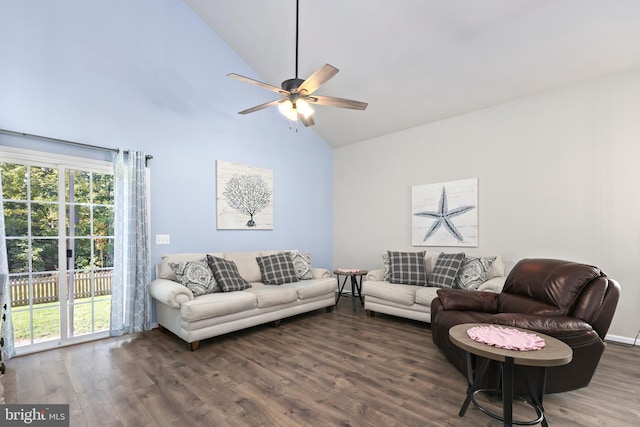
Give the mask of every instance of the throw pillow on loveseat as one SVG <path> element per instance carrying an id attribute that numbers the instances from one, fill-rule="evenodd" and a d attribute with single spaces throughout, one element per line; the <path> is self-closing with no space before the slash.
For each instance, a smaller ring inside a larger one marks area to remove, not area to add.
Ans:
<path id="1" fill-rule="evenodd" d="M 504 264 L 501 254 L 494 254 L 487 256 L 479 256 L 464 254 L 460 252 L 456 254 L 444 254 L 440 252 L 421 251 L 417 252 L 405 252 L 403 256 L 416 258 L 416 254 L 423 254 L 426 281 L 416 284 L 394 283 L 391 274 L 392 269 L 390 251 L 383 255 L 383 268 L 370 271 L 362 285 L 362 292 L 365 299 L 365 309 L 368 315 L 372 315 L 376 312 L 427 322 L 431 322 L 431 302 L 437 295 L 437 290 L 443 287 L 463 288 L 471 290 L 482 290 L 499 293 L 504 285 Z M 431 276 L 438 265 L 439 258 L 441 262 L 439 272 L 442 276 L 435 282 Z M 453 258 L 459 265 L 452 267 Z M 442 287 L 433 286 L 435 284 Z"/>

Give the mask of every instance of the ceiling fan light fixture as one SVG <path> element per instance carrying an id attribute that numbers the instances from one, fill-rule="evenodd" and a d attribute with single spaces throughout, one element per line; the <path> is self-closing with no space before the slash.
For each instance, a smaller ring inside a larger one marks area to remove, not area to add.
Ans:
<path id="1" fill-rule="evenodd" d="M 306 100 L 302 99 L 298 99 L 296 102 L 296 106 L 295 106 L 298 112 L 303 115 L 305 119 L 310 117 L 314 112 L 313 108 L 310 105 Z"/>
<path id="2" fill-rule="evenodd" d="M 297 119 L 297 111 L 295 106 L 291 100 L 287 99 L 279 103 L 278 107 L 280 112 L 291 121 L 296 121 Z"/>
<path id="3" fill-rule="evenodd" d="M 292 102 L 290 100 L 286 99 L 279 103 L 278 108 L 281 113 L 286 116 L 292 110 L 293 106 Z"/>

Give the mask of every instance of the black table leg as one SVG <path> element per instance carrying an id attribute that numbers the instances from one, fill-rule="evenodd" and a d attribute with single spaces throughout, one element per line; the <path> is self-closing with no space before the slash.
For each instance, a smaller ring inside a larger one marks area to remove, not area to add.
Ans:
<path id="1" fill-rule="evenodd" d="M 472 400 L 474 392 L 479 388 L 480 381 L 489 365 L 490 361 L 489 359 L 483 358 L 474 376 L 472 362 L 472 357 L 471 353 L 467 352 L 467 368 L 468 384 L 467 395 L 465 400 L 460 410 L 459 415 L 461 417 L 463 417 L 467 410 L 469 405 Z"/>
<path id="2" fill-rule="evenodd" d="M 503 409 L 503 425 L 506 427 L 511 427 L 513 418 L 512 408 L 513 402 L 513 387 L 514 365 L 514 359 L 511 357 L 505 357 L 505 360 L 503 364 L 502 391 Z"/>
<path id="3" fill-rule="evenodd" d="M 357 291 L 357 295 L 362 305 L 364 304 L 361 292 L 362 280 L 362 276 L 360 276 L 360 284 L 358 284 L 356 275 L 352 275 L 351 278 L 352 301 L 353 312 L 354 310 L 355 312 L 355 307 L 356 289 Z"/>
<path id="4" fill-rule="evenodd" d="M 351 280 L 351 289 L 352 309 L 355 313 L 356 308 L 355 303 L 355 296 L 356 296 L 355 292 L 355 288 L 357 288 L 357 286 L 356 277 L 353 275 L 350 276 Z"/>
<path id="5" fill-rule="evenodd" d="M 544 412 L 543 403 L 544 393 L 546 386 L 546 375 L 547 367 L 541 367 L 537 369 L 538 376 L 536 385 L 539 385 L 539 389 L 536 390 L 532 384 L 528 374 L 525 375 L 526 384 L 527 384 L 530 396 L 535 406 L 539 411 L 541 420 L 540 420 L 542 427 L 549 427 L 545 417 Z"/>
<path id="6" fill-rule="evenodd" d="M 338 277 L 338 296 L 336 300 L 336 305 L 338 303 L 343 291 L 345 285 L 348 277 L 346 276 L 345 276 L 341 287 L 339 281 L 339 275 Z"/>

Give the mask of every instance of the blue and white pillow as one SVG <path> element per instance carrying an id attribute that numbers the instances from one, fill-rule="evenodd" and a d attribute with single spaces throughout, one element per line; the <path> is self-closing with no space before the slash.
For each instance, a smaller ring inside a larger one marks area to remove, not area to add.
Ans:
<path id="1" fill-rule="evenodd" d="M 466 289 L 471 290 L 475 290 L 483 283 L 487 280 L 488 272 L 497 258 L 496 256 L 490 256 L 488 257 L 465 257 L 461 265 L 454 282 L 454 288 Z"/>
<path id="2" fill-rule="evenodd" d="M 179 282 L 189 289 L 196 296 L 218 292 L 221 292 L 221 288 L 218 285 L 206 258 L 202 259 L 175 263 L 171 262 L 167 263 L 176 276 Z"/>
<path id="3" fill-rule="evenodd" d="M 313 274 L 311 268 L 311 253 L 303 253 L 296 251 L 291 251 L 291 259 L 293 263 L 297 278 L 301 280 L 307 280 L 313 278 Z"/>

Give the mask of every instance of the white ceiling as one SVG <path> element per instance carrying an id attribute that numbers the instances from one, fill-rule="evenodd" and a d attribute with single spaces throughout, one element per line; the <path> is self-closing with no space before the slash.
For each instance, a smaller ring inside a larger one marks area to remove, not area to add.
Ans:
<path id="1" fill-rule="evenodd" d="M 327 62 L 341 71 L 315 93 L 369 102 L 366 112 L 320 106 L 316 107 L 314 130 L 332 146 L 337 147 L 472 111 L 565 85 L 640 66 L 640 0 L 300 0 L 299 77 L 304 78 Z M 258 75 L 253 77 L 275 86 L 295 75 L 295 0 L 184 0 Z M 246 100 L 245 109 L 265 101 L 258 97 Z M 228 84 L 246 84 L 230 80 Z M 256 93 L 265 90 L 255 86 Z"/>

